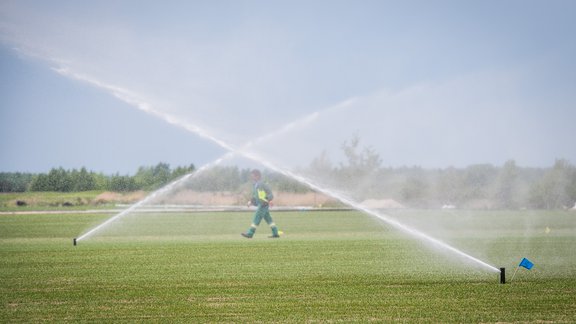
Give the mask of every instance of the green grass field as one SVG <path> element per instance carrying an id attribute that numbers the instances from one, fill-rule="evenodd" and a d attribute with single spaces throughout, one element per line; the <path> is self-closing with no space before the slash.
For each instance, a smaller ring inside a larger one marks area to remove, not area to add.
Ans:
<path id="1" fill-rule="evenodd" d="M 576 322 L 576 212 L 450 212 L 402 212 L 395 216 L 442 236 L 448 242 L 497 267 L 506 267 L 508 281 L 521 257 L 528 257 L 536 264 L 532 270 L 521 269 L 512 283 L 498 284 L 499 275 L 399 232 L 357 212 L 339 211 L 335 212 L 274 212 L 275 221 L 286 234 L 282 239 L 268 239 L 269 229 L 263 223 L 254 239 L 248 240 L 238 235 L 250 224 L 251 214 L 246 212 L 141 214 L 129 216 L 73 247 L 71 240 L 111 216 L 99 214 L 31 215 L 0 215 L 0 322 L 92 322 L 399 322 L 531 322 L 564 323 Z"/>

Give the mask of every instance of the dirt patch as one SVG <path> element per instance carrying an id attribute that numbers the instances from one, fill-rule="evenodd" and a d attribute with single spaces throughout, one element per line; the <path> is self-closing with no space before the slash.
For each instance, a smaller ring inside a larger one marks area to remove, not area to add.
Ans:
<path id="1" fill-rule="evenodd" d="M 105 204 L 116 203 L 129 204 L 134 203 L 146 197 L 147 193 L 143 191 L 137 191 L 135 192 L 122 193 L 114 192 L 104 192 L 100 194 L 94 199 L 93 204 Z"/>
<path id="2" fill-rule="evenodd" d="M 274 202 L 276 206 L 300 206 L 321 207 L 336 203 L 334 199 L 320 193 L 311 192 L 307 193 L 293 193 L 281 192 L 276 195 Z"/>
<path id="3" fill-rule="evenodd" d="M 189 190 L 183 190 L 169 197 L 165 197 L 153 203 L 158 204 L 191 205 L 214 206 L 244 206 L 248 201 L 250 196 L 245 193 L 229 192 L 201 192 Z M 322 194 L 310 192 L 311 193 L 299 193 L 277 192 L 273 201 L 275 206 L 299 206 L 320 207 L 328 205 L 335 200 Z"/>
<path id="4" fill-rule="evenodd" d="M 403 205 L 396 201 L 392 199 L 369 199 L 364 201 L 360 204 L 367 208 L 374 209 L 398 209 L 405 208 Z"/>
<path id="5" fill-rule="evenodd" d="M 153 203 L 160 204 L 189 205 L 216 206 L 244 205 L 248 199 L 243 195 L 232 192 L 201 192 L 189 190 L 185 190 L 168 197 L 164 197 Z"/>

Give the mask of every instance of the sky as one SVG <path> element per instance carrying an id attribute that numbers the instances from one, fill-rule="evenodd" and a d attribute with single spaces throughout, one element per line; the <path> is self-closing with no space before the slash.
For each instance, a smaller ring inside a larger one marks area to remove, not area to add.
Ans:
<path id="1" fill-rule="evenodd" d="M 573 18 L 576 2 L 567 0 L 445 1 L 101 1 L 96 2 L 3 0 L 0 4 L 0 172 L 48 172 L 52 167 L 85 168 L 98 172 L 132 174 L 140 167 L 165 162 L 174 167 L 209 163 L 231 149 L 244 151 L 282 166 L 294 167 L 305 166 L 325 151 L 335 164 L 342 158 L 341 145 L 355 136 L 382 157 L 383 166 L 461 167 L 486 163 L 501 165 L 512 158 L 519 166 L 549 167 L 560 157 L 576 163 L 574 143 L 576 136 L 576 22 Z"/>

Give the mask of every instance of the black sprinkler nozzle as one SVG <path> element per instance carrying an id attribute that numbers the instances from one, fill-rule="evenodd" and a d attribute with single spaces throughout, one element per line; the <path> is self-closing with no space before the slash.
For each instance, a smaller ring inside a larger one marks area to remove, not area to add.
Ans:
<path id="1" fill-rule="evenodd" d="M 501 268 L 500 269 L 500 282 L 501 284 L 505 284 L 506 283 L 505 274 L 505 268 L 503 267 Z"/>

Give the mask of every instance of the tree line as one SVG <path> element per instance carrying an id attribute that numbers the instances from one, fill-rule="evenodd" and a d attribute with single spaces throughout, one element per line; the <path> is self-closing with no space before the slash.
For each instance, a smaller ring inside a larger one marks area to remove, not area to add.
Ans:
<path id="1" fill-rule="evenodd" d="M 550 168 L 531 168 L 519 167 L 512 159 L 500 167 L 487 164 L 472 165 L 464 168 L 425 169 L 417 166 L 409 167 L 390 168 L 380 167 L 379 157 L 369 150 L 361 152 L 350 151 L 351 157 L 348 163 L 332 166 L 325 156 L 315 160 L 311 166 L 299 171 L 329 189 L 345 190 L 348 195 L 360 202 L 367 199 L 393 199 L 409 207 L 422 208 L 437 208 L 443 206 L 455 206 L 461 208 L 486 209 L 562 209 L 574 206 L 576 199 L 576 167 L 566 160 L 558 159 Z M 0 173 L 0 192 L 50 191 L 63 192 L 98 190 L 122 192 L 141 190 L 149 191 L 161 187 L 183 175 L 195 171 L 194 166 L 172 168 L 164 162 L 152 167 L 140 167 L 134 176 L 116 174 L 109 176 L 81 169 L 66 170 L 57 167 L 45 174 L 13 173 Z M 244 189 L 250 178 L 250 170 L 231 167 L 214 167 L 185 184 L 188 189 L 199 191 L 236 191 Z M 265 179 L 275 191 L 304 193 L 312 190 L 308 187 L 279 173 L 264 171 Z"/>
<path id="2" fill-rule="evenodd" d="M 437 169 L 425 169 L 417 166 L 393 168 L 382 167 L 382 158 L 369 147 L 361 147 L 359 138 L 355 136 L 349 141 L 344 142 L 341 148 L 347 160 L 336 165 L 331 162 L 326 152 L 314 159 L 307 171 L 311 177 L 322 179 L 325 186 L 335 188 L 346 188 L 347 193 L 360 202 L 366 199 L 378 199 L 387 198 L 396 200 L 408 207 L 425 208 L 437 208 L 442 206 L 478 209 L 563 209 L 575 207 L 576 201 L 576 167 L 566 159 L 557 159 L 552 167 L 544 168 L 519 167 L 514 160 L 509 160 L 500 167 L 489 164 L 479 164 L 461 168 L 452 167 Z"/>
<path id="3" fill-rule="evenodd" d="M 0 192 L 22 192 L 33 191 L 74 192 L 83 191 L 100 190 L 120 192 L 126 192 L 140 190 L 154 190 L 182 176 L 195 170 L 195 166 L 193 165 L 171 169 L 169 164 L 160 162 L 155 166 L 141 166 L 134 176 L 117 174 L 111 175 L 89 171 L 84 167 L 79 170 L 75 169 L 67 170 L 61 167 L 57 168 L 53 168 L 47 173 L 42 173 L 38 174 L 17 172 L 13 173 L 0 173 Z"/>
<path id="4" fill-rule="evenodd" d="M 47 173 L 40 174 L 15 172 L 11 173 L 0 173 L 0 193 L 19 192 L 76 192 L 98 190 L 121 192 L 127 192 L 140 190 L 151 191 L 166 185 L 180 177 L 195 171 L 195 166 L 192 164 L 186 167 L 178 167 L 171 169 L 169 164 L 161 162 L 154 166 L 141 166 L 133 176 L 116 174 L 112 175 L 106 175 L 87 170 L 86 168 L 67 170 L 61 167 L 53 168 Z M 250 180 L 251 169 L 241 169 L 235 166 L 217 166 L 204 172 L 187 183 L 185 187 L 192 190 L 216 192 L 221 191 L 232 191 L 241 190 Z M 274 186 L 276 190 L 291 192 L 305 192 L 310 191 L 307 187 L 280 174 L 267 172 L 267 178 Z"/>
<path id="5" fill-rule="evenodd" d="M 331 162 L 324 151 L 307 166 L 296 171 L 328 189 L 335 189 L 360 202 L 369 199 L 393 199 L 408 207 L 419 208 L 437 208 L 442 206 L 478 209 L 562 209 L 574 207 L 576 201 L 576 167 L 564 159 L 557 159 L 552 167 L 544 168 L 519 167 L 513 159 L 500 166 L 477 164 L 462 168 L 451 167 L 435 169 L 425 169 L 418 166 L 408 167 L 383 167 L 381 156 L 369 148 L 361 147 L 359 138 L 355 137 L 341 145 L 345 160 L 337 164 Z M 0 173 L 0 192 L 49 191 L 66 192 L 96 190 L 123 192 L 139 190 L 149 191 L 159 188 L 184 175 L 195 171 L 194 165 L 172 169 L 165 163 L 160 163 L 155 166 L 139 168 L 134 176 L 116 174 L 109 176 L 81 169 L 66 170 L 56 167 L 46 174 L 12 173 Z M 250 170 L 231 166 L 218 166 L 203 172 L 183 185 L 190 190 L 215 192 L 245 190 L 250 178 Z M 264 177 L 274 191 L 305 193 L 313 190 L 309 187 L 281 174 L 264 170 Z"/>

